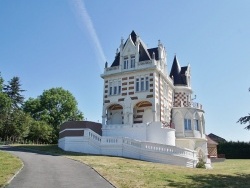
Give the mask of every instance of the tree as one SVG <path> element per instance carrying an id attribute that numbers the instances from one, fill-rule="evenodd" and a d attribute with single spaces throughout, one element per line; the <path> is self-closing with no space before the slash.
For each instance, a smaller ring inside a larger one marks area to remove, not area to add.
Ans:
<path id="1" fill-rule="evenodd" d="M 4 91 L 3 90 L 4 84 L 3 86 L 4 80 L 1 75 L 1 71 L 0 73 L 0 92 Z"/>
<path id="2" fill-rule="evenodd" d="M 0 92 L 0 137 L 2 138 L 4 137 L 5 127 L 6 123 L 8 122 L 11 110 L 11 100 L 7 95 L 7 94 Z"/>
<path id="3" fill-rule="evenodd" d="M 52 143 L 53 139 L 53 127 L 49 125 L 45 122 L 41 121 L 35 121 L 35 120 L 31 123 L 30 130 L 29 134 L 27 138 L 30 140 L 38 142 L 48 143 Z"/>
<path id="4" fill-rule="evenodd" d="M 20 94 L 22 93 L 20 92 L 24 92 L 26 90 L 22 90 L 21 87 L 20 81 L 19 77 L 13 77 L 8 83 L 8 85 L 5 85 L 3 89 L 5 94 L 6 93 L 9 96 L 12 101 L 12 106 L 13 108 L 17 108 L 19 109 L 22 105 L 24 101 L 24 96 Z"/>
<path id="5" fill-rule="evenodd" d="M 245 129 L 250 130 L 250 113 L 249 115 L 242 117 L 236 122 L 238 123 L 239 122 L 241 124 L 247 124 L 248 122 L 248 124 L 245 128 Z M 250 89 L 249 87 L 249 91 L 250 93 Z"/>
<path id="6" fill-rule="evenodd" d="M 248 122 L 248 124 L 245 128 L 245 129 L 250 130 L 250 114 L 247 116 L 242 117 L 236 122 L 239 122 L 241 124 L 247 124 Z"/>
<path id="7" fill-rule="evenodd" d="M 31 124 L 32 119 L 29 115 L 23 112 L 23 111 L 19 109 L 15 109 L 10 111 L 12 112 L 10 113 L 8 113 L 7 117 L 3 120 L 0 132 L 1 137 L 5 139 L 10 137 L 13 139 L 18 140 L 22 140 L 26 138 L 28 136 L 29 132 L 30 122 Z"/>
<path id="8" fill-rule="evenodd" d="M 64 122 L 66 121 L 75 120 L 82 120 L 83 118 L 83 113 L 78 110 L 77 105 L 76 99 L 74 97 L 69 91 L 65 90 L 62 88 L 51 88 L 53 89 L 46 90 L 39 96 L 35 99 L 31 98 L 26 101 L 23 106 L 24 111 L 30 114 L 35 120 L 39 121 L 43 121 L 47 123 L 52 126 L 53 126 L 54 134 L 54 140 L 52 141 L 56 142 L 58 138 L 59 130 L 60 125 Z"/>

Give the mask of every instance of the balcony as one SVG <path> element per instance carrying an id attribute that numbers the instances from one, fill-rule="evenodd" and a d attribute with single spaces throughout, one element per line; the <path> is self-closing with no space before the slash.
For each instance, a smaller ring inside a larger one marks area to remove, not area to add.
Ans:
<path id="1" fill-rule="evenodd" d="M 201 110 L 203 110 L 202 107 L 202 105 L 198 103 L 194 102 L 190 102 L 186 103 L 187 102 L 183 102 L 179 101 L 181 102 L 176 102 L 174 103 L 174 107 L 186 107 L 193 108 Z"/>
<path id="2" fill-rule="evenodd" d="M 137 62 L 135 63 L 135 67 L 129 67 L 126 69 L 124 69 L 124 67 L 120 65 L 112 67 L 108 67 L 104 69 L 104 74 L 102 75 L 106 75 L 118 73 L 126 71 L 138 70 L 147 68 L 151 68 L 156 67 L 161 70 L 162 69 L 160 64 L 161 63 L 155 60 L 145 60 L 147 61 L 143 61 Z"/>

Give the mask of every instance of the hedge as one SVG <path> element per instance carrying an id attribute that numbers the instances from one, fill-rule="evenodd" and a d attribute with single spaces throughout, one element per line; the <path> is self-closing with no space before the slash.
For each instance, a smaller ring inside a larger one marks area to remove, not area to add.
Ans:
<path id="1" fill-rule="evenodd" d="M 250 159 L 250 142 L 237 142 L 229 141 L 231 142 L 226 142 L 220 143 L 218 144 L 217 149 L 219 154 L 225 154 L 225 157 L 228 159 Z"/>

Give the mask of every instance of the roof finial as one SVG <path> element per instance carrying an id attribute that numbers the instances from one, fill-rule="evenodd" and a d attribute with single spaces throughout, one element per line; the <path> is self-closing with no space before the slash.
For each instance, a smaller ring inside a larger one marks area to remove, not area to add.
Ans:
<path id="1" fill-rule="evenodd" d="M 106 69 L 108 66 L 108 62 L 106 60 L 105 67 Z"/>
<path id="2" fill-rule="evenodd" d="M 152 58 L 153 59 L 155 59 L 155 53 L 153 51 Z"/>
<path id="3" fill-rule="evenodd" d="M 124 47 L 123 41 L 123 37 L 121 38 L 120 51 L 124 50 L 123 49 L 123 45 Z"/>
<path id="4" fill-rule="evenodd" d="M 123 37 L 121 37 L 121 43 L 123 46 L 123 41 L 124 41 Z"/>
<path id="5" fill-rule="evenodd" d="M 160 39 L 159 41 L 158 39 L 158 45 L 162 44 L 161 43 Z"/>

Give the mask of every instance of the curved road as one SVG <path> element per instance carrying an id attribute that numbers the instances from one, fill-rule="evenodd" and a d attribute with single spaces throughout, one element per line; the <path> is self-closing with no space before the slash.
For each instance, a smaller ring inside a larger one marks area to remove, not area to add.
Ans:
<path id="1" fill-rule="evenodd" d="M 6 147 L 0 147 L 1 150 L 5 150 L 19 157 L 23 162 L 24 166 L 20 173 L 16 176 L 6 188 L 72 188 L 115 188 L 97 173 L 93 169 L 86 165 L 82 163 L 60 156 L 38 153 L 31 151 L 19 149 L 12 147 L 4 146 Z"/>

